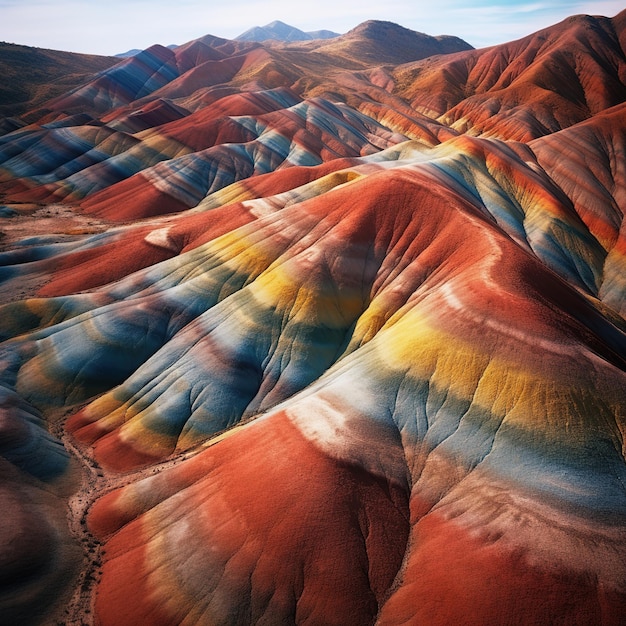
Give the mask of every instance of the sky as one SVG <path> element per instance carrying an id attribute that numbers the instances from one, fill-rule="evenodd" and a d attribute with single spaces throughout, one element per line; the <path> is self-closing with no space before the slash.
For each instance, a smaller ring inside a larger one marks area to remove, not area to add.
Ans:
<path id="1" fill-rule="evenodd" d="M 208 34 L 231 39 L 254 26 L 262 26 L 277 19 L 305 31 L 324 29 L 344 33 L 368 19 L 392 21 L 405 27 L 431 35 L 445 34 L 458 36 L 477 48 L 514 40 L 556 23 L 571 15 L 584 13 L 612 17 L 625 8 L 624 0 L 476 0 L 319 0 L 300 2 L 292 0 L 275 0 L 268 2 L 252 0 L 89 0 L 0 0 L 0 41 L 51 49 L 94 54 L 113 55 L 135 48 L 144 49 L 155 43 L 166 45 L 181 44 Z"/>

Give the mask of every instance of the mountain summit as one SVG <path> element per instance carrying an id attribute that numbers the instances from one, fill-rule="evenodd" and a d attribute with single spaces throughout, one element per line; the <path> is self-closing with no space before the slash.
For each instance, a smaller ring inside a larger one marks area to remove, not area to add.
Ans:
<path id="1" fill-rule="evenodd" d="M 460 38 L 447 35 L 432 36 L 424 33 L 403 27 L 393 22 L 376 20 L 372 20 L 362 23 L 339 38 L 331 40 L 322 48 L 329 51 L 335 46 L 350 52 L 354 58 L 364 60 L 369 62 L 388 63 L 396 65 L 436 55 L 473 50 L 472 46 Z"/>
<path id="2" fill-rule="evenodd" d="M 236 40 L 261 42 L 271 40 L 288 42 L 318 39 L 327 39 L 339 36 L 339 34 L 328 30 L 322 30 L 306 32 L 277 20 L 276 20 L 264 26 L 256 26 L 235 37 Z"/>

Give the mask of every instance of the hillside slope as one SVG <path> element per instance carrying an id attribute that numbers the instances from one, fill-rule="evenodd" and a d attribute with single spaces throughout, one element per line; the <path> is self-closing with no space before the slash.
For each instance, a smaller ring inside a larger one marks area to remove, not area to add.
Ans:
<path id="1" fill-rule="evenodd" d="M 626 612 L 626 23 L 625 11 L 614 18 L 577 16 L 520 40 L 492 48 L 433 52 L 434 39 L 388 23 L 367 22 L 344 36 L 327 41 L 261 44 L 206 37 L 172 50 L 157 46 L 125 60 L 77 88 L 28 111 L 26 125 L 0 136 L 0 469 L 0 494 L 5 520 L 0 533 L 0 616 L 11 625 L 68 623 L 106 625 L 267 624 L 618 625 Z M 390 32 L 416 43 L 399 48 Z"/>
<path id="2" fill-rule="evenodd" d="M 414 108 L 465 133 L 496 136 L 525 141 L 560 130 L 624 101 L 626 71 L 625 67 L 624 12 L 612 19 L 588 16 L 573 16 L 554 26 L 508 44 L 399 68 L 396 72 L 396 93 L 409 100 Z"/>
<path id="3" fill-rule="evenodd" d="M 32 108 L 85 82 L 95 73 L 106 70 L 118 62 L 118 58 L 71 53 L 0 42 L 0 73 L 3 78 L 0 88 L 0 115 L 8 117 L 18 116 Z"/>

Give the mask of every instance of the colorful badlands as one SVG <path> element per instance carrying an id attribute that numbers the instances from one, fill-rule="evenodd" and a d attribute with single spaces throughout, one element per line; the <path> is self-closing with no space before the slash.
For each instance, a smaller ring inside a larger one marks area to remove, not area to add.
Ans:
<path id="1" fill-rule="evenodd" d="M 3 195 L 0 330 L 0 623 L 130 625 L 224 624 L 619 625 L 626 609 L 626 11 L 612 19 L 579 16 L 508 45 L 391 62 L 381 32 L 414 39 L 416 51 L 425 37 L 388 24 L 368 23 L 333 41 L 264 45 L 205 38 L 173 50 L 155 46 L 19 120 L 0 140 L 0 191 Z"/>

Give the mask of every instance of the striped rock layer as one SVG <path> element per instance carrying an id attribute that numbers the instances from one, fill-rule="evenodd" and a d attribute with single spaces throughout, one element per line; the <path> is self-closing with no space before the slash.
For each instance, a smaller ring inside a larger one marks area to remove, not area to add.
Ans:
<path id="1" fill-rule="evenodd" d="M 0 184 L 6 205 L 2 223 L 25 225 L 0 251 L 0 467 L 0 498 L 8 521 L 0 532 L 0 616 L 6 623 L 183 624 L 521 624 L 620 624 L 626 611 L 626 177 L 626 74 L 624 13 L 612 19 L 579 17 L 503 47 L 457 52 L 395 66 L 370 61 L 391 26 L 370 23 L 337 40 L 280 47 L 204 38 L 173 51 L 155 46 L 32 114 L 40 120 L 0 136 Z M 549 67 L 579 59 L 570 69 L 584 88 L 592 70 L 603 89 L 583 106 L 556 80 L 550 102 L 536 95 Z M 431 91 L 428 73 L 455 76 L 451 68 L 470 68 L 464 99 L 450 94 L 454 80 Z M 65 215 L 50 233 L 35 228 L 44 206 Z M 600 77 L 584 54 L 603 63 Z M 24 212 L 32 204 L 43 208 L 30 219 Z"/>

